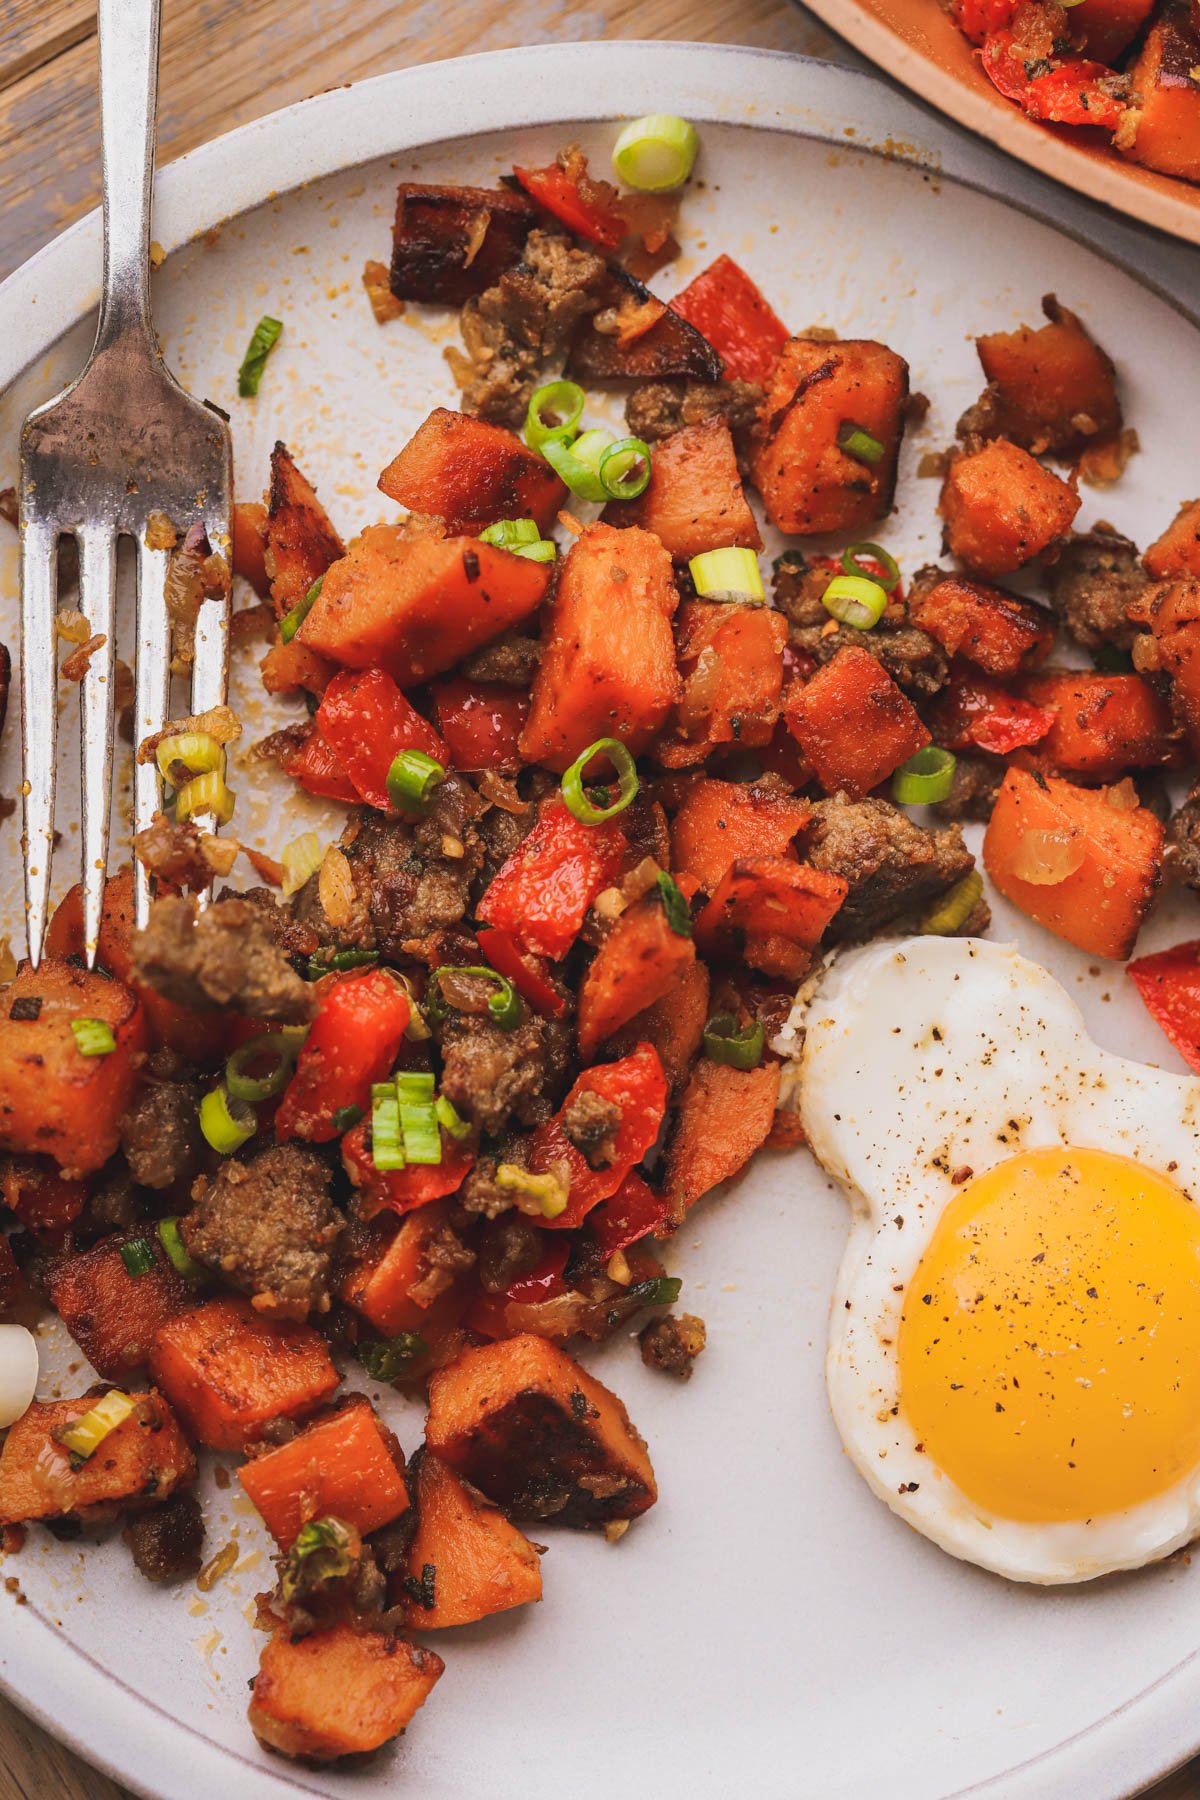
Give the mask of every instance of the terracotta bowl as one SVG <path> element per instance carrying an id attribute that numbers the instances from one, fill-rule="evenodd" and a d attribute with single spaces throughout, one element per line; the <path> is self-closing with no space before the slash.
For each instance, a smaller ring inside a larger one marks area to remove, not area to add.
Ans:
<path id="1" fill-rule="evenodd" d="M 1124 160 L 1102 133 L 1030 121 L 1013 103 L 1001 97 L 983 73 L 974 49 L 935 0 L 804 0 L 809 10 L 878 66 L 924 100 L 1010 154 L 1077 191 L 1132 218 L 1190 242 L 1200 244 L 1200 186 L 1154 173 Z"/>

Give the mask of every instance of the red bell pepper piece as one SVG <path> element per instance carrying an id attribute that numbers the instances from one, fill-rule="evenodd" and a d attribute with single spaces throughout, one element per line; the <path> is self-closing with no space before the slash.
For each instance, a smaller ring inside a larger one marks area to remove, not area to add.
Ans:
<path id="1" fill-rule="evenodd" d="M 514 166 L 513 174 L 533 199 L 571 231 L 606 250 L 615 250 L 626 233 L 626 221 L 614 206 L 605 203 L 602 194 L 584 193 L 576 179 L 556 163 L 542 168 L 532 169 Z"/>
<path id="2" fill-rule="evenodd" d="M 579 1225 L 591 1209 L 614 1194 L 656 1139 L 664 1117 L 669 1090 L 659 1057 L 653 1046 L 641 1042 L 631 1054 L 615 1062 L 586 1069 L 575 1082 L 559 1114 L 535 1130 L 530 1141 L 529 1167 L 535 1172 L 545 1172 L 565 1163 L 569 1177 L 569 1195 L 566 1209 L 556 1217 L 542 1222 L 546 1229 L 570 1229 Z M 595 1171 L 563 1132 L 562 1117 L 573 1100 L 582 1092 L 592 1092 L 620 1107 L 622 1117 L 616 1133 L 614 1163 Z"/>
<path id="3" fill-rule="evenodd" d="M 38 1238 L 53 1243 L 59 1243 L 83 1211 L 88 1197 L 88 1185 L 82 1180 L 65 1178 L 52 1168 L 34 1161 L 12 1160 L 0 1183 L 0 1199 L 8 1205 L 19 1220 Z"/>
<path id="4" fill-rule="evenodd" d="M 359 1195 L 358 1212 L 366 1220 L 387 1209 L 401 1215 L 456 1192 L 475 1161 L 475 1156 L 445 1131 L 441 1132 L 442 1158 L 439 1164 L 412 1164 L 395 1171 L 378 1171 L 366 1142 L 368 1124 L 364 1119 L 344 1135 L 341 1147 L 343 1165 Z"/>
<path id="5" fill-rule="evenodd" d="M 1102 84 L 1113 80 L 1113 71 L 1104 64 L 1080 57 L 1067 57 L 1031 78 L 1019 39 L 1008 29 L 990 35 L 982 47 L 981 60 L 984 71 L 1000 92 L 1017 103 L 1028 116 L 1044 121 L 1074 126 L 1090 126 L 1113 130 L 1120 122 L 1126 106 Z"/>
<path id="6" fill-rule="evenodd" d="M 355 1105 L 369 1111 L 372 1083 L 384 1080 L 391 1072 L 411 1016 L 408 997 L 397 981 L 383 969 L 373 969 L 324 979 L 318 985 L 321 1007 L 310 1029 L 276 1116 L 276 1136 L 280 1143 L 297 1136 L 315 1142 L 327 1142 L 340 1134 L 336 1115 Z"/>
<path id="7" fill-rule="evenodd" d="M 393 812 L 386 788 L 386 776 L 398 751 L 417 749 L 447 766 L 450 754 L 435 730 L 411 705 L 390 675 L 375 669 L 341 671 L 329 683 L 316 715 L 318 729 L 364 802 L 383 811 Z"/>
<path id="8" fill-rule="evenodd" d="M 982 45 L 986 38 L 1009 27 L 1022 0 L 953 0 L 950 10 L 952 19 L 962 32 L 976 45 Z"/>
<path id="9" fill-rule="evenodd" d="M 722 254 L 669 303 L 672 309 L 696 328 L 718 352 L 725 363 L 725 379 L 739 378 L 762 384 L 768 382 L 790 333 L 745 271 L 727 255 Z"/>
<path id="10" fill-rule="evenodd" d="M 1056 715 L 1052 709 L 1044 708 L 1011 693 L 994 680 L 956 663 L 952 668 L 950 680 L 933 711 L 930 724 L 937 744 L 953 751 L 975 749 L 1002 756 L 1040 741 L 1052 729 Z"/>
<path id="11" fill-rule="evenodd" d="M 510 933 L 495 927 L 485 927 L 477 931 L 477 940 L 484 958 L 498 973 L 506 977 L 521 996 L 539 1013 L 554 1017 L 561 1016 L 565 1006 L 564 996 L 549 981 L 544 959 L 524 950 Z"/>
<path id="12" fill-rule="evenodd" d="M 315 796 L 356 804 L 359 799 L 358 792 L 314 722 L 304 742 L 283 764 L 285 772 L 293 777 L 309 792 Z"/>
<path id="13" fill-rule="evenodd" d="M 592 1211 L 588 1219 L 589 1229 L 605 1259 L 643 1238 L 656 1232 L 666 1219 L 669 1211 L 669 1204 L 665 1196 L 655 1193 L 636 1171 L 631 1171 L 616 1192 Z"/>
<path id="14" fill-rule="evenodd" d="M 1191 1068 L 1200 1074 L 1200 940 L 1191 940 L 1131 962 L 1128 971 L 1147 1010 Z"/>
<path id="15" fill-rule="evenodd" d="M 557 1297 L 567 1292 L 568 1288 L 562 1278 L 571 1248 L 566 1240 L 560 1239 L 553 1242 L 538 1264 L 526 1274 L 516 1279 L 502 1295 L 502 1300 L 520 1303 L 535 1303 Z"/>
<path id="16" fill-rule="evenodd" d="M 559 795 L 552 795 L 541 806 L 537 824 L 495 876 L 476 909 L 479 920 L 509 932 L 521 946 L 558 961 L 572 947 L 594 898 L 618 875 L 629 845 L 615 821 L 591 827 L 575 819 Z"/>
<path id="17" fill-rule="evenodd" d="M 434 683 L 431 690 L 438 729 L 447 746 L 450 762 L 455 768 L 469 772 L 491 769 L 514 770 L 522 766 L 518 740 L 530 710 L 529 694 L 502 685 L 471 682 L 460 677 Z"/>

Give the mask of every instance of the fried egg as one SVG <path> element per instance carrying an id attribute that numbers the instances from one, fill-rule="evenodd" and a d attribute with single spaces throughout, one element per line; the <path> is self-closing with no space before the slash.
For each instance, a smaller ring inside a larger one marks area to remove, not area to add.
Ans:
<path id="1" fill-rule="evenodd" d="M 879 944 L 839 959 L 807 1003 L 801 1070 L 801 1117 L 815 1156 L 851 1199 L 852 1227 L 832 1306 L 827 1378 L 831 1409 L 849 1456 L 875 1493 L 917 1530 L 954 1555 L 1015 1580 L 1048 1584 L 1079 1582 L 1160 1559 L 1200 1535 L 1200 1081 L 1118 1058 L 1089 1040 L 1077 1007 L 1050 974 L 1009 948 L 980 940 L 925 937 Z"/>

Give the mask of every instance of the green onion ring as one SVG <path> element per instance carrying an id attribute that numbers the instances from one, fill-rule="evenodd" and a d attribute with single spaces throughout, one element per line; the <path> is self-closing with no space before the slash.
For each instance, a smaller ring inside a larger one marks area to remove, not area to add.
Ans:
<path id="1" fill-rule="evenodd" d="M 158 1224 L 158 1235 L 164 1250 L 175 1271 L 187 1279 L 195 1281 L 206 1278 L 209 1272 L 205 1265 L 199 1262 L 190 1255 L 183 1240 L 178 1216 L 163 1218 Z"/>
<path id="2" fill-rule="evenodd" d="M 716 1013 L 706 1024 L 703 1034 L 703 1045 L 705 1053 L 711 1061 L 743 1070 L 750 1070 L 759 1066 L 763 1059 L 765 1043 L 765 1030 L 760 1020 L 739 1029 L 736 1018 L 730 1013 Z"/>
<path id="3" fill-rule="evenodd" d="M 604 451 L 599 461 L 599 477 L 607 495 L 615 500 L 632 500 L 644 493 L 651 479 L 651 452 L 649 446 L 640 438 L 628 437 L 614 442 Z"/>
<path id="4" fill-rule="evenodd" d="M 478 534 L 480 541 L 512 551 L 521 545 L 537 544 L 541 536 L 539 528 L 534 520 L 528 518 L 499 520 L 488 526 Z"/>
<path id="5" fill-rule="evenodd" d="M 257 1129 L 257 1120 L 253 1110 L 243 1103 L 231 1098 L 223 1087 L 218 1087 L 203 1096 L 199 1109 L 199 1120 L 202 1134 L 212 1149 L 223 1155 L 232 1154 L 253 1136 Z"/>
<path id="6" fill-rule="evenodd" d="M 855 543 L 843 550 L 841 558 L 842 569 L 847 576 L 872 580 L 890 593 L 898 586 L 901 578 L 899 565 L 886 549 L 874 542 Z M 882 577 L 873 574 L 871 570 L 862 566 L 856 559 L 861 556 L 870 558 L 885 572 Z"/>
<path id="7" fill-rule="evenodd" d="M 136 1278 L 150 1272 L 155 1267 L 155 1260 L 151 1244 L 142 1236 L 121 1245 L 120 1253 L 123 1264 L 131 1278 Z"/>
<path id="8" fill-rule="evenodd" d="M 833 578 L 828 584 L 821 597 L 821 603 L 835 620 L 860 630 L 870 630 L 877 624 L 887 605 L 887 591 L 878 581 L 861 576 L 840 575 Z"/>
<path id="9" fill-rule="evenodd" d="M 557 380 L 543 385 L 534 392 L 529 401 L 524 431 L 526 444 L 539 452 L 548 441 L 565 439 L 574 435 L 586 403 L 585 391 L 576 383 L 566 380 Z M 552 426 L 546 422 L 546 413 L 554 414 L 560 422 Z"/>
<path id="10" fill-rule="evenodd" d="M 935 935 L 950 935 L 958 931 L 970 916 L 983 893 L 983 880 L 978 868 L 973 868 L 949 888 L 922 916 L 918 929 L 921 933 Z"/>
<path id="11" fill-rule="evenodd" d="M 226 1091 L 235 1099 L 251 1104 L 257 1104 L 279 1093 L 288 1082 L 297 1056 L 307 1034 L 306 1029 L 293 1027 L 256 1036 L 236 1049 L 227 1060 L 225 1074 Z M 273 1057 L 276 1065 L 268 1074 L 259 1079 L 245 1074 L 247 1066 L 263 1056 Z"/>
<path id="12" fill-rule="evenodd" d="M 856 460 L 874 467 L 882 460 L 885 453 L 885 445 L 864 428 L 845 420 L 838 428 L 836 439 L 838 447 Z"/>
<path id="13" fill-rule="evenodd" d="M 608 498 L 598 472 L 574 454 L 574 448 L 557 439 L 547 439 L 540 446 L 540 453 L 576 497 L 591 502 L 601 502 Z"/>
<path id="14" fill-rule="evenodd" d="M 427 810 L 435 789 L 446 779 L 446 770 L 440 762 L 419 750 L 407 749 L 399 752 L 390 765 L 385 783 L 389 799 L 396 810 L 412 814 L 422 814 Z"/>
<path id="15" fill-rule="evenodd" d="M 901 805 L 932 804 L 947 798 L 952 788 L 956 763 L 954 754 L 936 745 L 929 745 L 915 753 L 896 770 L 892 778 L 891 790 L 893 799 Z"/>
<path id="16" fill-rule="evenodd" d="M 442 965 L 433 971 L 428 980 L 426 995 L 426 1012 L 436 1022 L 444 1021 L 448 1014 L 448 1008 L 440 990 L 440 980 L 445 975 L 456 974 L 476 977 L 495 983 L 497 991 L 488 998 L 487 1009 L 492 1021 L 504 1030 L 514 1029 L 520 1022 L 523 1015 L 522 1003 L 511 982 L 491 968 L 481 965 Z"/>
<path id="17" fill-rule="evenodd" d="M 563 800 L 568 809 L 579 822 L 590 825 L 598 825 L 617 815 L 630 805 L 640 789 L 634 758 L 621 741 L 614 738 L 602 738 L 592 743 L 564 773 L 562 781 Z M 584 773 L 588 764 L 599 755 L 606 755 L 615 766 L 618 776 L 618 798 L 608 807 L 596 807 L 588 798 L 584 788 Z"/>

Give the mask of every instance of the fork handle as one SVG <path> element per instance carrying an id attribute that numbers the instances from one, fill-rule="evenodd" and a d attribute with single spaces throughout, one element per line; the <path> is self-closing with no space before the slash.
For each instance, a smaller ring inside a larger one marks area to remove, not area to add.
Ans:
<path id="1" fill-rule="evenodd" d="M 136 330 L 152 345 L 149 299 L 149 253 L 161 0 L 99 0 L 98 11 L 104 207 L 104 269 L 97 352 Z"/>

